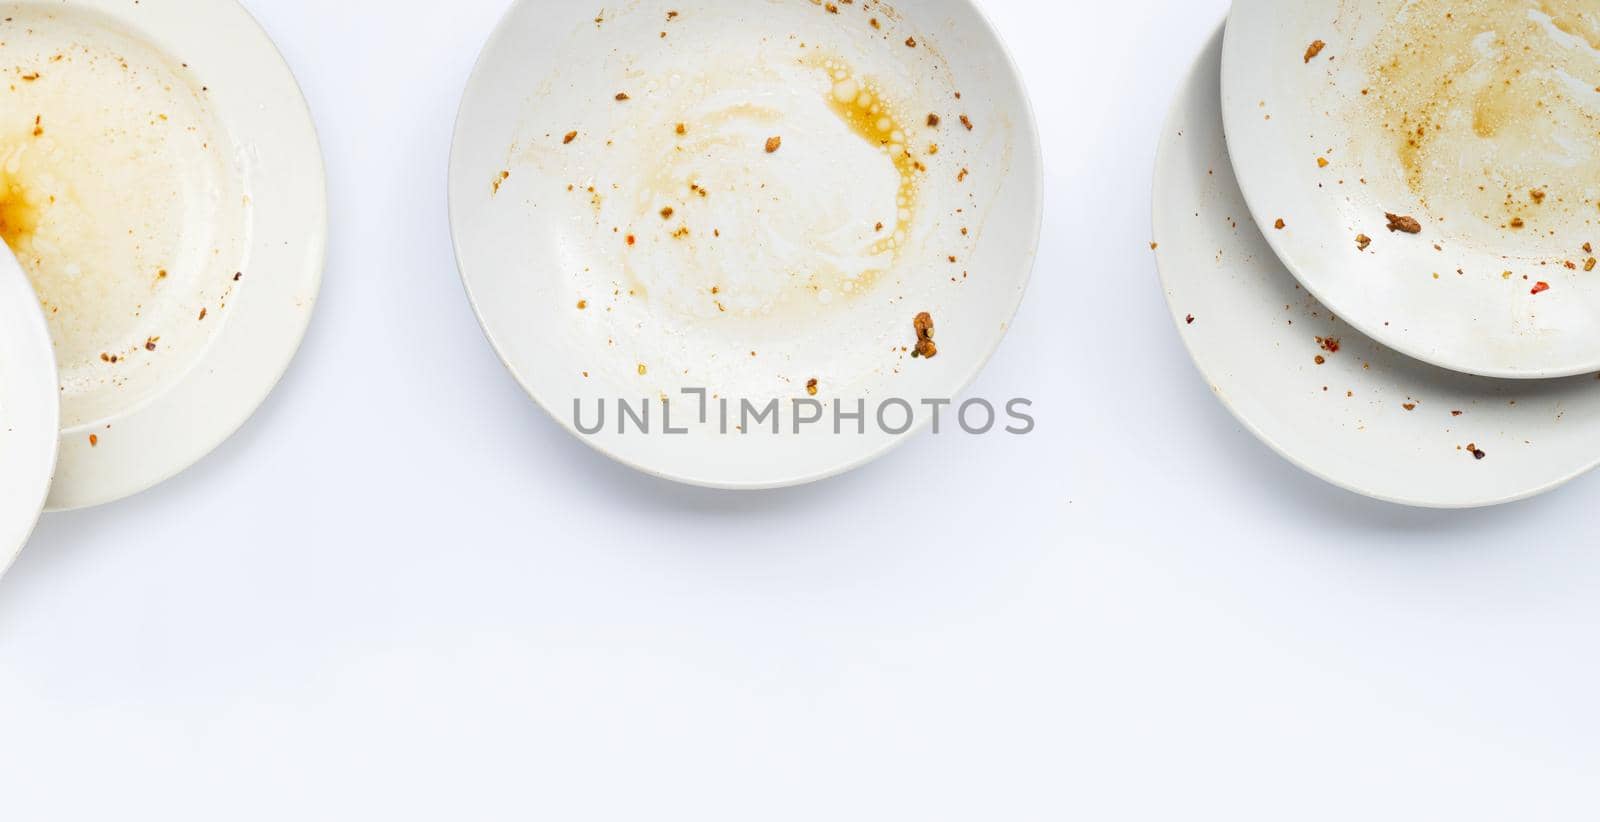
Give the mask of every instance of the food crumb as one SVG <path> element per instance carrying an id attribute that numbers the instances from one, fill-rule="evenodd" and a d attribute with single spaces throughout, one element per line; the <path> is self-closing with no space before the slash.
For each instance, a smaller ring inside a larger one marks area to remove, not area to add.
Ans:
<path id="1" fill-rule="evenodd" d="M 930 127 L 938 127 L 941 121 L 939 116 L 935 113 L 930 113 L 927 118 L 927 125 Z"/>
<path id="2" fill-rule="evenodd" d="M 819 392 L 819 380 L 813 378 L 808 381 L 806 388 L 809 396 L 817 396 Z"/>
<path id="3" fill-rule="evenodd" d="M 908 37 L 904 44 L 908 47 L 914 48 L 918 45 L 914 37 Z"/>
<path id="4" fill-rule="evenodd" d="M 1188 314 L 1185 319 L 1186 324 L 1191 325 L 1197 320 L 1192 314 Z"/>
<path id="5" fill-rule="evenodd" d="M 151 336 L 145 341 L 144 348 L 148 351 L 153 352 L 157 350 L 158 345 L 160 338 L 159 336 Z"/>
<path id="6" fill-rule="evenodd" d="M 918 357 L 926 359 L 930 359 L 938 355 L 938 350 L 933 340 L 935 331 L 933 319 L 929 312 L 921 312 L 914 319 L 913 323 L 917 338 L 916 346 L 912 354 L 914 358 Z"/>
<path id="7" fill-rule="evenodd" d="M 1364 251 L 1371 245 L 1372 241 L 1370 237 L 1364 234 L 1358 234 L 1356 238 L 1356 243 L 1358 247 L 1358 250 Z"/>
<path id="8" fill-rule="evenodd" d="M 1286 227 L 1286 223 L 1284 219 L 1278 218 L 1274 224 L 1274 228 L 1280 230 L 1284 229 Z"/>
<path id="9" fill-rule="evenodd" d="M 1304 62 L 1308 64 L 1322 52 L 1327 45 L 1324 41 L 1319 39 L 1312 42 L 1308 47 L 1304 56 Z"/>
<path id="10" fill-rule="evenodd" d="M 1421 223 L 1412 216 L 1403 216 L 1392 213 L 1385 213 L 1388 223 L 1386 227 L 1392 232 L 1401 232 L 1411 234 L 1419 234 L 1422 229 Z"/>
<path id="11" fill-rule="evenodd" d="M 1475 459 L 1480 461 L 1486 458 L 1487 454 L 1475 444 L 1469 444 L 1466 449 Z"/>
<path id="12" fill-rule="evenodd" d="M 1551 286 L 1546 282 L 1540 281 L 1535 284 L 1531 291 L 1531 294 L 1537 295 L 1546 291 L 1550 290 Z"/>
<path id="13" fill-rule="evenodd" d="M 769 154 L 775 153 L 781 148 L 782 140 L 781 136 L 775 136 L 768 138 L 765 144 L 765 151 Z"/>
<path id="14" fill-rule="evenodd" d="M 964 127 L 969 131 L 974 130 L 974 126 L 968 115 L 963 114 L 959 116 L 959 120 Z"/>
<path id="15" fill-rule="evenodd" d="M 620 102 L 627 101 L 632 98 L 625 92 L 620 92 L 615 95 L 615 100 Z"/>
<path id="16" fill-rule="evenodd" d="M 89 443 L 91 447 L 97 447 L 98 443 L 98 435 L 91 433 L 88 438 Z"/>
<path id="17" fill-rule="evenodd" d="M 578 131 L 571 131 L 566 134 L 563 139 L 563 144 L 571 144 L 578 136 Z"/>
<path id="18" fill-rule="evenodd" d="M 1317 341 L 1321 349 L 1330 353 L 1338 353 L 1341 348 L 1341 341 L 1337 338 L 1329 337 L 1325 338 L 1319 337 Z"/>

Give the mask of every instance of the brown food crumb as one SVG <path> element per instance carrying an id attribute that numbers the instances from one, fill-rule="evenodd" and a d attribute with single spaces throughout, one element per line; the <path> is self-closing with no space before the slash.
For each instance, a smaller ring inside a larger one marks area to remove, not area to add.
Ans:
<path id="1" fill-rule="evenodd" d="M 1510 225 L 1513 229 L 1522 229 L 1526 224 L 1522 217 L 1516 217 L 1511 220 Z"/>
<path id="2" fill-rule="evenodd" d="M 1406 403 L 1402 405 L 1404 410 L 1409 411 L 1414 411 L 1417 406 L 1415 403 Z"/>
<path id="3" fill-rule="evenodd" d="M 1466 450 L 1477 460 L 1483 460 L 1488 455 L 1475 444 L 1469 444 Z"/>
<path id="4" fill-rule="evenodd" d="M 1535 284 L 1531 291 L 1531 294 L 1537 295 L 1546 291 L 1550 290 L 1551 286 L 1546 282 L 1540 281 Z"/>
<path id="5" fill-rule="evenodd" d="M 1596 258 L 1591 257 L 1585 262 L 1584 269 L 1587 272 L 1591 272 L 1595 270 L 1597 263 Z"/>
<path id="6" fill-rule="evenodd" d="M 615 95 L 615 101 L 626 101 L 630 99 L 630 96 L 624 92 L 620 92 Z"/>
<path id="7" fill-rule="evenodd" d="M 817 396 L 819 392 L 819 383 L 817 379 L 814 378 L 809 380 L 806 387 L 807 391 L 810 396 Z"/>
<path id="8" fill-rule="evenodd" d="M 1319 39 L 1312 42 L 1307 49 L 1305 53 L 1304 60 L 1307 64 L 1317 57 L 1326 47 L 1326 43 Z"/>
<path id="9" fill-rule="evenodd" d="M 916 47 L 917 43 L 914 37 L 907 37 L 909 38 L 905 41 L 905 45 L 912 48 Z"/>
<path id="10" fill-rule="evenodd" d="M 669 220 L 675 212 L 671 206 L 667 206 L 661 210 L 660 215 L 664 220 Z"/>
<path id="11" fill-rule="evenodd" d="M 927 120 L 927 125 L 931 127 L 935 127 L 939 126 L 941 121 L 939 117 L 936 113 L 929 113 Z"/>
<path id="12" fill-rule="evenodd" d="M 586 300 L 580 299 L 577 303 L 577 308 L 580 310 L 586 310 L 588 304 Z"/>
<path id="13" fill-rule="evenodd" d="M 207 309 L 203 307 L 200 310 L 198 317 L 198 320 L 201 321 L 205 320 L 207 313 Z"/>
<path id="14" fill-rule="evenodd" d="M 781 136 L 773 136 L 768 139 L 765 144 L 765 151 L 769 154 L 775 153 L 781 148 L 782 140 Z"/>
<path id="15" fill-rule="evenodd" d="M 1420 222 L 1413 217 L 1397 215 L 1392 213 L 1385 213 L 1388 223 L 1386 227 L 1392 232 L 1401 232 L 1411 234 L 1419 234 L 1422 229 Z"/>
<path id="16" fill-rule="evenodd" d="M 1274 228 L 1280 230 L 1284 229 L 1286 226 L 1286 222 L 1281 217 L 1275 221 Z"/>
<path id="17" fill-rule="evenodd" d="M 1356 238 L 1356 242 L 1358 249 L 1364 251 L 1370 246 L 1372 242 L 1371 238 L 1364 234 L 1358 234 Z"/>
<path id="18" fill-rule="evenodd" d="M 974 126 L 968 115 L 964 114 L 959 116 L 959 120 L 968 131 L 973 131 Z"/>
<path id="19" fill-rule="evenodd" d="M 156 350 L 160 339 L 160 336 L 153 336 L 148 338 L 144 346 L 146 350 L 152 352 Z"/>
<path id="20" fill-rule="evenodd" d="M 1314 359 L 1315 364 L 1320 366 L 1326 364 L 1326 358 L 1321 355 L 1317 355 Z"/>
<path id="21" fill-rule="evenodd" d="M 563 144 L 571 144 L 578 136 L 578 131 L 571 131 L 564 136 L 563 140 Z"/>
<path id="22" fill-rule="evenodd" d="M 1318 337 L 1317 342 L 1321 348 L 1329 353 L 1339 353 L 1341 346 L 1340 339 L 1331 337 L 1323 338 Z"/>
<path id="23" fill-rule="evenodd" d="M 1535 204 L 1542 204 L 1546 196 L 1546 192 L 1541 189 L 1535 189 L 1530 192 L 1530 196 Z"/>
<path id="24" fill-rule="evenodd" d="M 937 356 L 938 350 L 933 341 L 935 329 L 933 320 L 930 313 L 922 312 L 915 317 L 913 323 L 917 338 L 913 356 L 928 359 Z"/>
<path id="25" fill-rule="evenodd" d="M 1191 314 L 1187 315 L 1185 320 L 1186 324 L 1191 325 L 1195 322 L 1195 317 Z"/>
<path id="26" fill-rule="evenodd" d="M 675 133 L 681 136 L 686 134 L 686 124 L 681 122 L 676 124 Z"/>
<path id="27" fill-rule="evenodd" d="M 91 447 L 97 447 L 98 443 L 98 436 L 95 434 L 90 434 L 88 438 Z"/>

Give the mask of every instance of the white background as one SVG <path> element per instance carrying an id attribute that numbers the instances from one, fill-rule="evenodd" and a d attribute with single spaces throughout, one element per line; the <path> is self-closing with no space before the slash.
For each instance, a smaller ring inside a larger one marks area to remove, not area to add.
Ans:
<path id="1" fill-rule="evenodd" d="M 191 472 L 137 499 L 92 512 L 49 517 L 0 589 L 0 820 L 617 820 L 1592 819 L 1599 809 L 1600 569 L 1592 478 L 1535 502 L 1474 514 L 1407 511 L 1359 499 L 1300 474 L 1240 430 L 1192 370 L 1161 300 L 1149 249 L 1149 167 L 1169 96 L 1225 9 L 1224 0 L 988 1 L 1029 79 L 1041 118 L 1049 174 L 1045 239 L 1032 290 L 1012 334 L 976 391 L 1036 398 L 1039 432 L 1028 438 L 923 437 L 868 469 L 814 488 L 736 496 L 668 486 L 617 467 L 567 436 L 517 389 L 477 330 L 455 273 L 446 224 L 444 170 L 455 105 L 471 63 L 507 0 L 250 0 L 301 79 L 320 127 L 330 174 L 333 239 L 322 302 L 305 348 L 281 388 L 240 435 Z"/>

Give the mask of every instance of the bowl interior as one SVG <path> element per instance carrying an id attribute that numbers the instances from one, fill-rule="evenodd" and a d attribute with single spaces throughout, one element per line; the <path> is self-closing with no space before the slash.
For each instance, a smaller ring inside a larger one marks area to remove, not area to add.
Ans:
<path id="1" fill-rule="evenodd" d="M 821 4 L 800 0 L 706 2 L 639 2 L 602 13 L 576 2 L 517 3 L 487 45 L 463 102 L 451 167 L 452 219 L 464 281 L 489 337 L 518 379 L 555 418 L 607 453 L 646 471 L 688 482 L 725 487 L 767 487 L 819 478 L 869 460 L 930 416 L 922 398 L 953 398 L 973 378 L 998 345 L 1025 289 L 1038 236 L 1041 171 L 1035 128 L 1023 89 L 992 28 L 968 2 Z M 621 401 L 652 406 L 654 432 L 618 431 Z M 934 319 L 937 357 L 914 357 L 921 313 Z M 912 423 L 898 402 L 877 425 L 880 404 L 899 398 L 915 409 Z M 663 435 L 666 413 L 685 434 Z M 597 423 L 604 404 L 607 424 L 594 434 L 581 433 Z M 794 433 L 796 418 L 824 417 Z M 746 414 L 776 403 L 776 416 Z M 834 432 L 834 404 L 847 415 Z M 865 426 L 848 416 L 865 408 Z"/>

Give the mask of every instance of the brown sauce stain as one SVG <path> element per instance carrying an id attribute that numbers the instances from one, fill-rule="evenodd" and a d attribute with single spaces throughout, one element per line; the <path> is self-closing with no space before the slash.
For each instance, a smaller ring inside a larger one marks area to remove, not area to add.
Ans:
<path id="1" fill-rule="evenodd" d="M 1592 220 L 1596 204 L 1589 198 L 1600 185 L 1600 8 L 1591 0 L 1413 0 L 1397 7 L 1396 19 L 1379 33 L 1368 72 L 1375 79 L 1362 98 L 1378 118 L 1404 173 L 1408 188 L 1427 205 L 1459 204 L 1487 223 L 1509 228 L 1517 217 L 1532 225 L 1543 209 L 1557 209 Z M 1529 197 L 1536 189 L 1549 196 Z"/>

